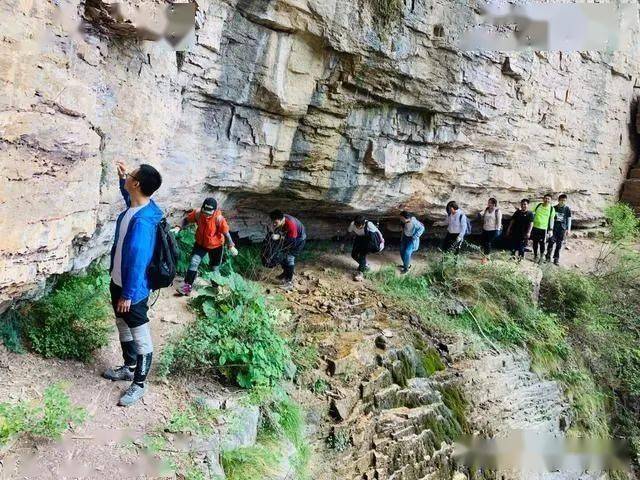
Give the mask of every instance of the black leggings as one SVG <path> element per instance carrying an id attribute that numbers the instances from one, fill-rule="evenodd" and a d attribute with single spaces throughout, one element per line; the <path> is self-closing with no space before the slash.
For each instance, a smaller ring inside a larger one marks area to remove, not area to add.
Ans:
<path id="1" fill-rule="evenodd" d="M 222 263 L 223 257 L 223 246 L 211 249 L 207 249 L 195 243 L 192 251 L 190 263 L 185 278 L 185 283 L 192 285 L 197 277 L 198 269 L 202 260 L 208 255 L 210 262 L 210 266 L 214 271 L 218 269 Z"/>
<path id="2" fill-rule="evenodd" d="M 367 237 L 365 236 L 357 236 L 354 240 L 351 256 L 358 263 L 358 267 L 359 271 L 365 271 L 367 264 L 367 256 L 368 252 Z"/>

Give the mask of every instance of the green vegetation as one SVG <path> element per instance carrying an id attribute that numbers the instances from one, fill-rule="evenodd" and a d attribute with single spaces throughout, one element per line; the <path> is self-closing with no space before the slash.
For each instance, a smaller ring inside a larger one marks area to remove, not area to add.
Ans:
<path id="1" fill-rule="evenodd" d="M 280 447 L 276 442 L 263 442 L 249 447 L 242 447 L 223 452 L 221 456 L 222 464 L 227 480 L 245 480 L 268 479 L 275 474 L 282 458 Z"/>
<path id="2" fill-rule="evenodd" d="M 226 277 L 218 275 L 212 278 L 222 287 L 221 292 L 208 287 L 199 290 L 199 294 L 191 303 L 197 314 L 197 320 L 183 331 L 182 336 L 167 345 L 160 360 L 158 369 L 161 375 L 177 372 L 195 371 L 203 373 L 216 371 L 245 388 L 262 385 L 273 385 L 283 378 L 291 365 L 290 353 L 285 341 L 276 329 L 281 312 L 267 304 L 258 286 L 245 280 L 238 274 L 233 273 Z"/>
<path id="3" fill-rule="evenodd" d="M 420 356 L 420 360 L 423 368 L 425 372 L 426 376 L 432 376 L 435 372 L 444 370 L 445 366 L 437 350 L 432 347 L 427 347 L 418 351 Z"/>
<path id="4" fill-rule="evenodd" d="M 112 313 L 108 294 L 109 277 L 105 270 L 94 267 L 86 275 L 76 276 L 68 274 L 61 276 L 50 293 L 39 300 L 18 310 L 11 311 L 8 318 L 3 320 L 2 333 L 3 341 L 8 348 L 18 352 L 22 347 L 21 337 L 26 338 L 31 348 L 46 357 L 54 357 L 87 361 L 91 358 L 92 352 L 108 343 L 109 335 L 113 328 Z"/>
<path id="5" fill-rule="evenodd" d="M 342 452 L 350 448 L 351 444 L 351 438 L 350 433 L 346 430 L 335 430 L 327 439 L 327 444 L 329 448 L 338 452 Z"/>
<path id="6" fill-rule="evenodd" d="M 22 435 L 29 435 L 34 437 L 59 438 L 69 427 L 83 422 L 86 414 L 84 409 L 71 404 L 69 397 L 65 393 L 62 385 L 58 384 L 49 387 L 45 390 L 42 398 L 38 401 L 22 401 L 14 404 L 8 403 L 0 403 L 0 446 Z"/>
<path id="7" fill-rule="evenodd" d="M 418 275 L 398 277 L 391 268 L 370 276 L 380 290 L 417 313 L 429 328 L 445 333 L 462 333 L 480 343 L 523 346 L 530 351 L 533 369 L 562 383 L 573 408 L 574 418 L 570 431 L 575 435 L 622 436 L 631 439 L 636 451 L 640 450 L 640 424 L 634 405 L 638 405 L 640 398 L 640 286 L 640 253 L 631 245 L 638 234 L 638 221 L 629 206 L 618 204 L 606 210 L 610 230 L 603 245 L 603 253 L 592 273 L 587 274 L 565 269 L 545 268 L 539 306 L 531 299 L 531 283 L 515 264 L 498 261 L 485 265 L 477 264 L 464 257 L 457 258 L 448 256 L 431 260 L 426 270 Z M 444 402 L 454 414 L 459 423 L 463 424 L 463 399 L 456 392 L 442 391 Z M 430 360 L 436 357 L 426 355 L 429 361 L 422 360 L 426 371 L 431 370 Z"/>
<path id="8" fill-rule="evenodd" d="M 172 433 L 185 433 L 205 435 L 211 433 L 215 424 L 216 424 L 221 415 L 221 411 L 218 409 L 211 408 L 202 403 L 197 401 L 189 405 L 184 409 L 173 412 L 171 417 L 164 429 L 164 431 Z"/>
<path id="9" fill-rule="evenodd" d="M 11 309 L 0 317 L 0 339 L 8 350 L 15 353 L 24 353 L 25 350 L 22 339 L 22 318 L 16 310 Z"/>
<path id="10" fill-rule="evenodd" d="M 402 18 L 403 12 L 403 0 L 367 0 L 371 8 L 373 19 L 380 30 L 384 31 L 388 30 L 390 26 L 398 22 Z"/>
<path id="11" fill-rule="evenodd" d="M 317 378 L 313 384 L 312 383 L 311 389 L 315 394 L 320 395 L 324 395 L 329 389 L 329 383 L 325 380 L 321 378 Z"/>
<path id="12" fill-rule="evenodd" d="M 610 239 L 616 242 L 623 241 L 632 241 L 637 238 L 640 231 L 640 221 L 636 215 L 632 207 L 624 203 L 617 203 L 606 208 L 605 215 L 609 228 L 609 235 Z"/>

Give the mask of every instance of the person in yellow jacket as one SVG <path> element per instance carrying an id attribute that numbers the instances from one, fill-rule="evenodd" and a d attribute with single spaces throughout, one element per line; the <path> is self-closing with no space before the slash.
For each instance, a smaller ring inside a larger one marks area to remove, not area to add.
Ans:
<path id="1" fill-rule="evenodd" d="M 555 210 L 551 203 L 551 194 L 544 195 L 542 203 L 537 204 L 533 211 L 534 216 L 533 227 L 531 233 L 531 237 L 533 244 L 534 262 L 541 262 L 544 257 L 547 238 L 551 236 L 553 232 L 553 226 L 556 215 Z"/>

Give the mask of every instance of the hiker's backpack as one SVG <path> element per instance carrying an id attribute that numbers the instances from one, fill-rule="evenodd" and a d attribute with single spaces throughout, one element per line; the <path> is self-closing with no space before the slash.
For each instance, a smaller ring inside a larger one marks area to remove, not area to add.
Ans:
<path id="1" fill-rule="evenodd" d="M 152 258 L 147 270 L 148 283 L 151 290 L 158 290 L 170 286 L 175 278 L 176 272 L 176 266 L 178 259 L 178 251 L 176 241 L 165 218 L 163 218 L 156 227 L 156 239 L 155 246 Z"/>
<path id="2" fill-rule="evenodd" d="M 466 228 L 465 229 L 465 236 L 470 235 L 472 231 L 472 226 L 470 221 L 466 214 L 465 215 L 462 211 L 461 214 L 461 225 L 463 221 Z"/>
<path id="3" fill-rule="evenodd" d="M 280 264 L 283 257 L 282 240 L 273 240 L 271 233 L 267 232 L 265 238 L 262 243 L 261 250 L 261 261 L 263 266 L 267 268 L 274 268 Z"/>
<path id="4" fill-rule="evenodd" d="M 368 253 L 377 253 L 383 250 L 384 246 L 384 238 L 379 230 L 369 230 L 368 225 L 370 221 L 365 221 L 364 231 L 367 244 L 367 249 Z"/>

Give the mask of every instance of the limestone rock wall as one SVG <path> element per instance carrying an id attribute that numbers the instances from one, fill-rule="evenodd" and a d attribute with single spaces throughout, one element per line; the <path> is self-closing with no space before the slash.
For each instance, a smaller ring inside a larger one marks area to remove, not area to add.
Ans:
<path id="1" fill-rule="evenodd" d="M 376 0 L 198 0 L 195 35 L 187 50 L 176 53 L 163 43 L 141 40 L 150 36 L 124 17 L 110 17 L 111 0 L 10 0 L 0 3 L 0 229 L 0 306 L 33 290 L 50 275 L 84 266 L 109 249 L 116 213 L 122 208 L 117 189 L 114 162 L 120 158 L 132 165 L 146 161 L 158 167 L 166 179 L 157 199 L 170 215 L 178 216 L 212 192 L 221 200 L 240 235 L 260 235 L 265 211 L 279 205 L 302 216 L 314 237 L 335 234 L 335 222 L 361 210 L 388 217 L 400 208 L 410 208 L 430 220 L 440 220 L 445 203 L 454 197 L 471 214 L 481 209 L 488 195 L 497 196 L 507 211 L 522 196 L 538 196 L 547 191 L 570 193 L 578 224 L 597 223 L 607 202 L 616 199 L 635 155 L 630 126 L 639 62 L 638 17 L 624 19 L 620 50 L 613 53 L 582 52 L 470 53 L 457 50 L 453 41 L 478 18 L 476 10 L 465 2 L 437 0 L 405 0 L 401 17 L 384 24 L 371 13 Z M 163 0 L 128 0 L 129 6 L 163 7 Z"/>

